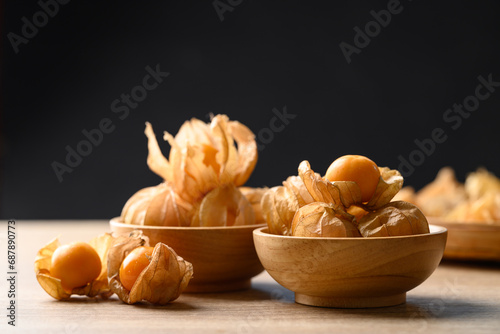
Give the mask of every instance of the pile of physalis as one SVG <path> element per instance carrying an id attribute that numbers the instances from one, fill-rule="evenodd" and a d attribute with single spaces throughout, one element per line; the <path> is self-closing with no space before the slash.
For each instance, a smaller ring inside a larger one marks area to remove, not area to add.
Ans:
<path id="1" fill-rule="evenodd" d="M 160 242 L 153 247 L 149 246 L 148 238 L 142 235 L 141 231 L 134 231 L 131 235 L 127 236 L 114 237 L 107 233 L 92 239 L 89 243 L 83 242 L 75 242 L 61 246 L 57 238 L 40 249 L 35 260 L 35 271 L 38 282 L 47 293 L 56 299 L 61 300 L 69 299 L 73 295 L 108 298 L 115 292 L 124 303 L 132 304 L 143 300 L 155 304 L 163 305 L 176 299 L 187 286 L 193 274 L 192 265 L 177 255 L 174 250 Z"/>
<path id="2" fill-rule="evenodd" d="M 404 200 L 414 203 L 419 206 L 426 215 L 430 217 L 438 217 L 453 222 L 463 222 L 493 224 L 500 224 L 500 179 L 484 168 L 479 168 L 474 172 L 468 174 L 464 183 L 459 182 L 456 178 L 454 170 L 450 167 L 443 167 L 438 173 L 435 179 L 418 191 L 409 186 L 403 188 L 397 197 Z"/>
<path id="3" fill-rule="evenodd" d="M 371 160 L 363 156 L 349 155 L 338 158 L 330 165 L 324 177 L 312 170 L 308 161 L 301 162 L 298 168 L 298 176 L 290 176 L 283 182 L 283 186 L 274 187 L 265 192 L 261 200 L 262 211 L 269 228 L 270 233 L 290 236 L 307 237 L 386 237 L 429 233 L 429 227 L 426 217 L 415 205 L 402 201 L 391 201 L 401 188 L 403 183 L 403 178 L 398 171 L 384 167 L 380 168 Z"/>
<path id="4" fill-rule="evenodd" d="M 162 153 L 151 125 L 147 122 L 145 132 L 148 139 L 148 153 L 147 163 L 150 169 L 164 180 L 160 185 L 145 188 L 138 191 L 126 202 L 121 215 L 122 222 L 128 224 L 164 226 L 219 226 L 250 225 L 263 222 L 259 204 L 262 194 L 267 189 L 242 187 L 254 170 L 257 160 L 257 147 L 254 134 L 244 125 L 236 121 L 230 121 L 226 115 L 215 115 L 209 124 L 193 118 L 182 125 L 175 137 L 164 131 L 164 138 L 171 146 L 168 160 Z"/>
<path id="5" fill-rule="evenodd" d="M 193 118 L 183 124 L 175 137 L 165 131 L 164 139 L 168 141 L 171 147 L 168 161 L 162 154 L 151 125 L 147 122 L 145 132 L 148 139 L 148 165 L 151 170 L 163 178 L 163 182 L 158 185 L 141 189 L 127 201 L 122 211 L 121 219 L 125 224 L 187 227 L 198 226 L 208 227 L 219 226 L 251 225 L 263 222 L 260 206 L 261 197 L 268 188 L 251 188 L 243 186 L 250 176 L 257 162 L 257 147 L 254 134 L 244 125 L 236 121 L 230 121 L 226 115 L 216 115 L 209 124 Z M 35 270 L 38 281 L 45 291 L 57 299 L 66 299 L 73 295 L 107 298 L 115 292 L 122 301 L 131 304 L 143 300 L 156 304 L 164 304 L 176 299 L 187 286 L 193 274 L 193 266 L 175 253 L 173 249 L 161 242 L 150 248 L 147 238 L 140 231 L 128 236 L 114 236 L 106 234 L 96 238 L 87 243 L 79 242 L 61 246 L 56 238 L 40 250 L 35 261 Z"/>

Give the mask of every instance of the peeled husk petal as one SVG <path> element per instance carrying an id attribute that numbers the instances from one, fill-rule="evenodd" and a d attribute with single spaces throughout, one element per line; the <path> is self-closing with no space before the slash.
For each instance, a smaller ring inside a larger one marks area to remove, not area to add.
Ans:
<path id="1" fill-rule="evenodd" d="M 249 128 L 237 121 L 231 121 L 229 124 L 230 133 L 234 138 L 238 146 L 237 154 L 238 156 L 238 163 L 236 168 L 234 184 L 237 186 L 241 186 L 247 181 L 254 169 L 258 160 L 257 147 L 254 134 Z"/>
<path id="2" fill-rule="evenodd" d="M 228 188 L 242 186 L 248 179 L 255 167 L 257 160 L 257 146 L 254 134 L 244 125 L 236 121 L 230 121 L 226 115 L 217 115 L 212 117 L 211 122 L 205 123 L 194 118 L 183 123 L 175 137 L 164 131 L 164 140 L 168 141 L 171 147 L 168 160 L 162 153 L 151 124 L 146 123 L 145 133 L 148 138 L 148 167 L 165 180 L 164 184 L 156 187 L 150 187 L 137 192 L 127 203 L 122 212 L 122 219 L 125 223 L 143 225 L 178 226 L 189 226 L 194 222 L 195 227 L 205 223 L 200 222 L 199 209 L 205 206 L 203 201 L 210 193 L 212 197 L 222 198 Z M 247 203 L 237 195 L 239 202 L 238 206 L 243 212 L 242 216 L 249 218 L 245 224 L 253 224 L 255 220 L 247 208 Z M 221 217 L 217 216 L 210 219 L 209 225 Z M 212 192 L 220 188 L 216 193 L 220 196 L 215 196 Z M 242 224 L 243 222 L 239 220 L 233 224 Z M 210 197 L 207 201 L 214 202 Z M 226 224 L 221 222 L 218 226 Z"/>
<path id="3" fill-rule="evenodd" d="M 177 255 L 173 249 L 163 243 L 159 243 L 155 245 L 150 263 L 141 273 L 130 291 L 124 288 L 120 281 L 119 272 L 121 264 L 127 255 L 135 248 L 149 245 L 148 239 L 139 231 L 135 231 L 129 236 L 123 236 L 118 238 L 110 249 L 108 268 L 109 285 L 112 291 L 117 294 L 122 301 L 128 304 L 133 304 L 145 300 L 154 304 L 164 305 L 178 298 L 187 286 L 193 274 L 193 269 L 192 264 L 186 261 L 181 257 Z"/>
<path id="4" fill-rule="evenodd" d="M 348 213 L 356 218 L 356 221 L 358 221 L 367 214 L 368 214 L 368 211 L 356 205 L 353 205 L 347 209 L 347 213 Z"/>
<path id="5" fill-rule="evenodd" d="M 247 225 L 252 225 L 256 223 L 254 211 L 251 204 L 238 188 L 231 184 L 220 187 L 214 189 L 205 196 L 200 204 L 196 209 L 191 222 L 191 226 L 224 226 Z"/>
<path id="6" fill-rule="evenodd" d="M 264 194 L 269 188 L 265 187 L 260 188 L 246 187 L 239 187 L 240 192 L 244 195 L 252 207 L 255 215 L 255 224 L 265 224 L 266 222 L 265 218 L 262 212 L 261 201 Z"/>
<path id="7" fill-rule="evenodd" d="M 392 170 L 386 167 L 379 167 L 380 175 L 379 181 L 374 193 L 371 198 L 365 206 L 366 210 L 375 210 L 385 205 L 390 202 L 397 193 L 401 190 L 404 180 L 400 173 L 396 170 Z"/>
<path id="8" fill-rule="evenodd" d="M 107 274 L 107 264 L 108 252 L 114 240 L 110 234 L 107 233 L 92 239 L 89 243 L 96 251 L 100 258 L 102 267 L 101 272 L 97 278 L 83 287 L 74 288 L 70 293 L 63 289 L 60 279 L 51 276 L 50 271 L 52 256 L 56 249 L 61 245 L 57 237 L 38 251 L 35 261 L 34 267 L 37 279 L 42 288 L 51 296 L 56 299 L 61 300 L 69 299 L 73 295 L 81 295 L 91 297 L 99 296 L 103 298 L 108 298 L 113 292 L 109 289 Z"/>
<path id="9" fill-rule="evenodd" d="M 298 169 L 299 175 L 303 181 L 307 190 L 316 202 L 321 202 L 331 204 L 334 208 L 341 209 L 347 208 L 354 204 L 361 203 L 361 192 L 359 187 L 355 182 L 347 181 L 339 181 L 331 182 L 323 178 L 312 170 L 308 161 L 304 160 L 300 164 Z"/>
<path id="10" fill-rule="evenodd" d="M 147 163 L 151 171 L 162 177 L 165 180 L 173 180 L 172 169 L 171 165 L 167 159 L 165 158 L 160 149 L 154 132 L 152 126 L 149 122 L 146 122 L 145 134 L 148 139 L 148 152 Z"/>
<path id="11" fill-rule="evenodd" d="M 290 176 L 283 182 L 283 186 L 287 188 L 294 193 L 297 199 L 299 207 L 315 202 L 314 198 L 311 195 L 308 191 L 301 177 L 297 176 Z"/>
<path id="12" fill-rule="evenodd" d="M 257 160 L 257 147 L 254 134 L 242 124 L 236 121 L 230 121 L 226 115 L 215 115 L 209 125 L 195 119 L 185 122 L 175 137 L 165 131 L 164 138 L 171 145 L 170 156 L 168 161 L 172 172 L 168 181 L 172 182 L 176 191 L 182 198 L 191 203 L 197 202 L 208 192 L 218 186 L 232 183 L 237 186 L 243 185 L 246 181 L 255 167 Z M 207 162 L 209 152 L 215 152 L 216 166 Z"/>
<path id="13" fill-rule="evenodd" d="M 355 218 L 342 211 L 336 210 L 330 204 L 319 202 L 314 202 L 300 208 L 295 215 L 292 222 L 292 235 L 302 237 L 362 237 L 353 221 Z"/>
<path id="14" fill-rule="evenodd" d="M 380 237 L 397 236 L 421 234 L 429 233 L 429 228 L 427 220 L 423 213 L 414 205 L 410 203 L 401 201 L 391 202 L 374 211 L 370 212 L 360 219 L 358 226 L 361 235 L 365 237 Z"/>
<path id="15" fill-rule="evenodd" d="M 261 201 L 262 211 L 269 228 L 269 232 L 273 234 L 286 235 L 291 235 L 291 225 L 293 218 L 299 207 L 297 199 L 293 192 L 283 186 L 276 186 L 265 192 Z"/>

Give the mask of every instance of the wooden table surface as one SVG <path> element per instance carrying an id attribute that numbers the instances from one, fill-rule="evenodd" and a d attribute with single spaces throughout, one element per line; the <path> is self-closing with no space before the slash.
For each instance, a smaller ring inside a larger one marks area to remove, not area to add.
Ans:
<path id="1" fill-rule="evenodd" d="M 184 294 L 167 306 L 157 307 L 145 303 L 131 306 L 123 303 L 114 296 L 109 300 L 78 298 L 63 302 L 55 300 L 45 293 L 37 283 L 33 269 L 33 263 L 37 250 L 57 235 L 63 243 L 80 240 L 87 241 L 98 234 L 109 231 L 108 221 L 96 221 L 16 221 L 17 264 L 16 327 L 8 326 L 7 309 L 10 301 L 7 297 L 8 288 L 7 275 L 7 221 L 2 222 L 0 234 L 0 266 L 3 272 L 0 288 L 0 333 L 107 333 L 114 332 L 127 333 L 154 332 L 187 333 L 356 333 L 500 333 L 500 265 L 493 263 L 471 263 L 443 262 L 428 280 L 407 294 L 407 304 L 392 307 L 371 309 L 333 309 L 310 307 L 294 303 L 293 293 L 277 284 L 266 272 L 252 279 L 252 289 L 238 292 L 214 294 Z"/>

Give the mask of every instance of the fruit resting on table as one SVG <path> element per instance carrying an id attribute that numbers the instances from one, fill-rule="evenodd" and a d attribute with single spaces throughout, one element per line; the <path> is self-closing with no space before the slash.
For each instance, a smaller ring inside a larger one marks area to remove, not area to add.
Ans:
<path id="1" fill-rule="evenodd" d="M 162 305 L 177 299 L 187 286 L 193 274 L 193 268 L 191 264 L 177 255 L 174 250 L 161 242 L 152 247 L 148 247 L 148 239 L 142 236 L 142 232 L 136 231 L 130 235 L 115 237 L 108 233 L 104 234 L 93 239 L 88 243 L 82 242 L 75 242 L 68 245 L 60 245 L 59 241 L 55 239 L 38 251 L 35 261 L 35 271 L 38 282 L 47 293 L 56 299 L 63 300 L 69 299 L 73 295 L 81 295 L 91 297 L 99 296 L 105 299 L 116 293 L 120 299 L 126 303 L 131 304 L 144 300 L 156 304 Z"/>

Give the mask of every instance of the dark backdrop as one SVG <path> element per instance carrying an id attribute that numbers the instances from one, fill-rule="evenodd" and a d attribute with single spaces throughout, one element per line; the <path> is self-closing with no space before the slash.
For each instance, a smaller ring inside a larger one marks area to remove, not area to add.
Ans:
<path id="1" fill-rule="evenodd" d="M 245 124 L 256 133 L 260 144 L 265 144 L 255 171 L 248 184 L 252 186 L 274 186 L 296 171 L 300 160 L 308 159 L 316 171 L 323 173 L 336 157 L 346 154 L 365 154 L 382 166 L 405 169 L 406 184 L 419 188 L 433 179 L 437 171 L 445 165 L 454 166 L 461 181 L 471 171 L 483 165 L 500 176 L 499 139 L 500 87 L 479 88 L 483 101 L 474 97 L 480 76 L 500 83 L 500 33 L 499 12 L 494 1 L 446 1 L 402 0 L 398 7 L 393 1 L 181 1 L 73 1 L 55 6 L 53 0 L 43 0 L 51 15 L 40 13 L 43 5 L 34 1 L 4 1 L 2 27 L 1 218 L 108 218 L 118 215 L 125 201 L 138 189 L 161 182 L 146 166 L 146 139 L 143 133 L 145 120 L 152 122 L 158 135 L 164 130 L 175 134 L 183 121 L 192 117 L 208 120 L 208 113 L 223 113 Z M 95 139 L 99 144 L 69 173 L 63 173 L 61 183 L 53 169 L 54 161 L 66 165 L 67 145 L 74 150 L 85 137 L 82 131 L 96 129 L 107 118 L 113 131 Z M 126 114 L 125 102 L 112 103 L 124 94 L 139 93 L 148 67 L 171 73 Z M 276 112 L 282 113 L 285 107 L 289 117 L 296 116 L 278 133 L 267 130 Z M 465 101 L 472 111 L 464 117 L 446 110 Z M 351 54 L 348 62 L 339 45 L 343 43 L 361 46 Z M 372 37 L 359 35 L 354 28 L 364 29 L 367 23 Z M 372 10 L 378 13 L 385 27 L 373 23 Z M 381 10 L 389 6 L 393 11 L 390 22 Z M 163 152 L 168 155 L 168 144 L 162 144 Z M 423 143 L 425 149 L 419 149 L 415 141 Z M 406 167 L 400 164 L 403 158 L 409 161 Z"/>

